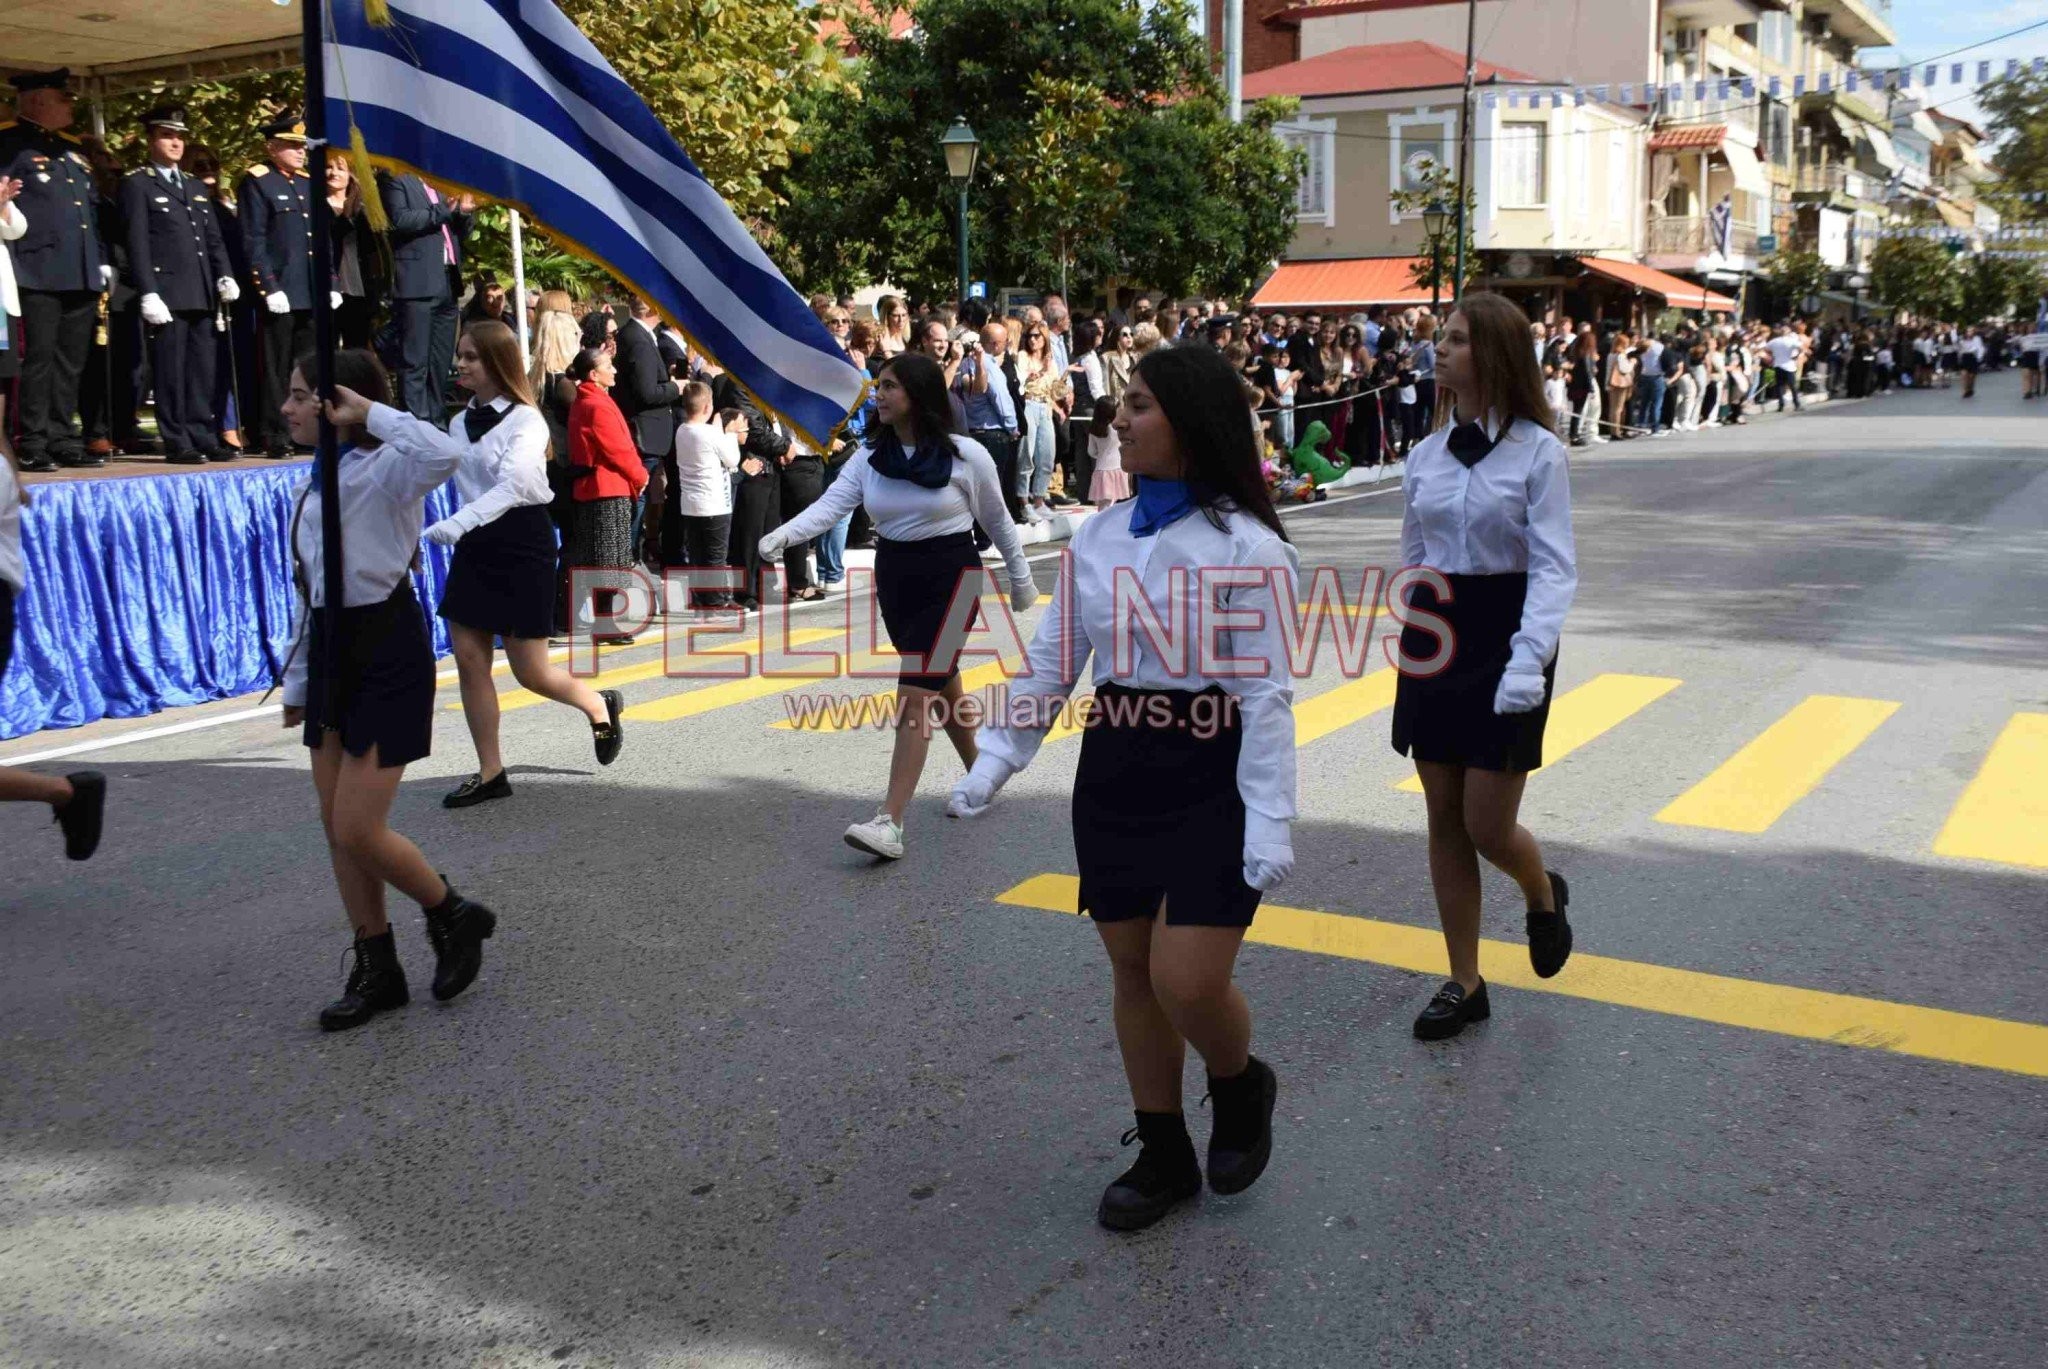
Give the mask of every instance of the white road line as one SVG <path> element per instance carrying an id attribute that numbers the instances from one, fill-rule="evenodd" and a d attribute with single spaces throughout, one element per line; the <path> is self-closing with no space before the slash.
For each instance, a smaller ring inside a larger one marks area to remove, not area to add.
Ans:
<path id="1" fill-rule="evenodd" d="M 0 764 L 25 765 L 60 759 L 278 715 L 282 705 L 272 704 L 184 722 L 144 729 L 109 738 L 76 743 L 13 757 L 0 757 Z M 1321 503 L 1280 507 L 1283 520 L 1288 516 L 1318 511 L 1360 500 L 1397 492 L 1402 488 L 1398 481 L 1384 488 L 1375 488 L 1355 494 L 1344 492 Z M 837 606 L 831 599 L 790 606 L 790 614 Z M 1033 563 L 1057 558 L 1065 548 L 1057 547 L 1026 557 Z M 636 642 L 636 646 L 652 645 L 665 638 L 665 629 Z M 437 672 L 437 681 L 454 680 L 457 672 L 452 668 Z M 550 661 L 568 655 L 567 647 L 549 651 Z"/>

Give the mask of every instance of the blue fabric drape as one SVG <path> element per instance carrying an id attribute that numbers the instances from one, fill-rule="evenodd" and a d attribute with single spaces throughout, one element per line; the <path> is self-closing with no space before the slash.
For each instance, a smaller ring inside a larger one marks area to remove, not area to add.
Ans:
<path id="1" fill-rule="evenodd" d="M 267 689 L 291 641 L 296 606 L 287 534 L 296 490 L 311 472 L 310 461 L 254 470 L 38 484 L 22 517 L 28 584 L 18 600 L 14 658 L 0 685 L 0 740 L 48 728 L 77 727 L 104 717 L 127 717 Z M 423 541 L 415 584 L 424 605 L 438 604 L 452 550 Z M 459 504 L 451 482 L 427 497 L 426 523 L 447 517 Z M 449 650 L 445 625 L 435 616 L 430 623 L 436 654 Z"/>

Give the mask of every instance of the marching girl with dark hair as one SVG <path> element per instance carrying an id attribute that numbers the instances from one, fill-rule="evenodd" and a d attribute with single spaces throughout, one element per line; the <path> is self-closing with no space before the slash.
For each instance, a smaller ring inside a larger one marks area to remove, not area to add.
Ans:
<path id="1" fill-rule="evenodd" d="M 321 497 L 317 477 L 304 486 L 292 522 L 292 546 L 304 611 L 284 676 L 284 727 L 303 727 L 337 886 L 355 936 L 354 960 L 342 997 L 319 1013 L 323 1030 L 347 1030 L 410 1000 L 385 908 L 386 884 L 420 904 L 436 960 L 433 995 L 444 1002 L 462 992 L 475 978 L 497 918 L 488 908 L 459 896 L 412 842 L 388 828 L 388 813 L 406 765 L 430 754 L 436 671 L 430 641 L 409 572 L 420 540 L 424 498 L 455 471 L 460 453 L 440 447 L 406 451 L 381 443 L 361 426 L 372 404 L 389 401 L 389 382 L 371 352 L 345 349 L 334 356 L 335 398 L 328 412 L 337 429 L 344 583 L 338 717 L 327 717 L 327 641 L 338 615 L 326 602 Z M 319 403 L 306 377 L 314 362 L 307 356 L 292 373 L 282 415 L 292 442 L 309 447 L 318 440 Z"/>
<path id="2" fill-rule="evenodd" d="M 1431 878 L 1452 974 L 1414 1023 L 1414 1035 L 1427 1041 L 1453 1036 L 1491 1011 L 1478 963 L 1481 896 L 1479 856 L 1514 878 L 1526 898 L 1530 959 L 1539 977 L 1558 974 L 1573 948 L 1564 878 L 1546 870 L 1539 844 L 1516 820 L 1527 774 L 1540 766 L 1561 628 L 1577 584 L 1565 448 L 1553 430 L 1523 312 L 1501 295 L 1481 291 L 1464 296 L 1438 341 L 1437 368 L 1448 421 L 1413 450 L 1404 478 L 1403 565 L 1435 570 L 1448 585 L 1447 596 L 1425 583 L 1414 585 L 1402 615 L 1401 666 L 1392 721 L 1392 746 L 1414 760 L 1426 797 Z"/>
<path id="3" fill-rule="evenodd" d="M 502 638 L 515 681 L 530 692 L 577 709 L 590 720 L 598 763 L 609 766 L 622 748 L 623 697 L 617 690 L 596 691 L 549 660 L 547 643 L 555 604 L 556 540 L 547 510 L 553 496 L 547 475 L 549 428 L 535 404 L 511 329 L 493 320 L 469 323 L 458 341 L 455 358 L 458 383 L 473 396 L 444 431 L 384 403 L 350 416 L 380 440 L 420 459 L 453 457 L 461 508 L 425 530 L 428 540 L 455 548 L 438 613 L 449 625 L 466 723 L 477 751 L 480 769 L 442 799 L 447 808 L 466 807 L 512 794 L 499 747 L 500 708 L 492 671 L 496 638 Z"/>
<path id="4" fill-rule="evenodd" d="M 1137 477 L 1138 496 L 1089 518 L 1074 538 L 1071 563 L 1029 647 L 1029 677 L 1012 680 L 1012 704 L 1035 698 L 1042 712 L 1029 727 L 991 723 L 982 730 L 980 756 L 949 802 L 952 816 L 978 817 L 1007 779 L 1028 765 L 1092 652 L 1095 710 L 1084 734 L 1072 805 L 1080 910 L 1091 915 L 1111 962 L 1115 1029 L 1136 1113 L 1137 1161 L 1103 1192 L 1097 1220 L 1115 1230 L 1137 1230 L 1199 1192 L 1204 1178 L 1183 1116 L 1182 1075 L 1188 1044 L 1202 1057 L 1215 1113 L 1207 1154 L 1207 1182 L 1216 1193 L 1239 1193 L 1258 1179 L 1270 1157 L 1277 1082 L 1273 1069 L 1251 1054 L 1251 1010 L 1232 978 L 1235 959 L 1261 898 L 1291 872 L 1296 783 L 1293 693 L 1282 622 L 1295 603 L 1298 560 L 1269 498 L 1236 372 L 1213 347 L 1182 346 L 1150 352 L 1136 365 L 1116 422 L 1123 465 Z M 1132 614 L 1118 612 L 1118 578 L 1136 580 L 1157 619 L 1187 641 L 1216 643 L 1214 660 L 1168 663 L 1142 634 L 1120 644 Z"/>
<path id="5" fill-rule="evenodd" d="M 1038 596 L 992 457 L 981 444 L 957 433 L 943 373 L 935 361 L 907 351 L 887 362 L 874 386 L 875 418 L 867 441 L 820 497 L 798 516 L 760 537 L 758 554 L 769 564 L 788 546 L 817 536 L 863 505 L 877 528 L 876 593 L 884 625 L 894 650 L 906 659 L 899 677 L 895 740 L 884 807 L 872 819 L 848 827 L 844 840 L 855 848 L 889 860 L 903 856 L 903 821 L 928 756 L 934 697 L 945 699 L 945 730 L 965 766 L 976 763 L 975 731 L 955 716 L 962 690 L 956 658 L 963 639 L 939 642 L 956 595 L 970 596 L 963 633 L 979 619 L 978 589 L 982 563 L 971 531 L 977 521 L 993 536 L 1009 573 L 1011 608 L 1023 613 Z"/>

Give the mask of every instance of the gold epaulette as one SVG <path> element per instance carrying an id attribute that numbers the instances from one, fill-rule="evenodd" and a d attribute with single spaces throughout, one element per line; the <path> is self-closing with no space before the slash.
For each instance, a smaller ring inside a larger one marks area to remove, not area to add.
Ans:
<path id="1" fill-rule="evenodd" d="M 246 174 L 255 177 L 260 177 L 269 174 L 272 168 L 266 164 L 260 164 L 250 167 Z"/>

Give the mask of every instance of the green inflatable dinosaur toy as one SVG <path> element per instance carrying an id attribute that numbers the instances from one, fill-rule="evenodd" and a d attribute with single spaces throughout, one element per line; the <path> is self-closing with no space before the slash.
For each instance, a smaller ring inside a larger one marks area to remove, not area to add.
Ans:
<path id="1" fill-rule="evenodd" d="M 1335 461 L 1325 458 L 1319 450 L 1331 437 L 1328 427 L 1318 419 L 1309 425 L 1301 439 L 1289 453 L 1290 464 L 1297 473 L 1309 476 L 1318 487 L 1334 481 L 1346 473 L 1350 465 L 1349 459 L 1340 454 Z"/>

